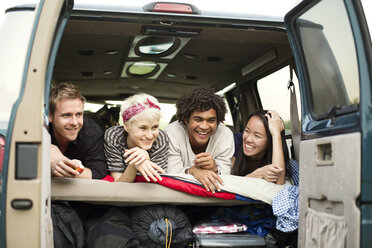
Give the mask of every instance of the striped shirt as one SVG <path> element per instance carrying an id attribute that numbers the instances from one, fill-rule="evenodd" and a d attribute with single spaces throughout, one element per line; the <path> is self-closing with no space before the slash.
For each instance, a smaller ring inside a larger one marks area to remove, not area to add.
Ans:
<path id="1" fill-rule="evenodd" d="M 126 158 L 124 157 L 125 149 L 127 149 L 127 142 L 126 142 L 128 134 L 125 130 L 123 126 L 113 126 L 106 131 L 104 137 L 104 149 L 107 163 L 108 167 L 108 171 L 120 172 L 124 172 L 128 165 L 124 162 Z M 147 151 L 149 155 L 151 161 L 159 166 L 166 171 L 168 163 L 168 157 L 169 139 L 167 135 L 164 131 L 160 130 L 159 134 L 157 138 L 154 142 L 151 148 Z"/>

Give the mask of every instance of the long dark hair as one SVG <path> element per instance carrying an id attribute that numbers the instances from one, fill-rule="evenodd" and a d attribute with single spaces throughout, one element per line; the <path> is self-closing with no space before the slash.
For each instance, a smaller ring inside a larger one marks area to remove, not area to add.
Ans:
<path id="1" fill-rule="evenodd" d="M 272 155 L 273 151 L 272 136 L 270 132 L 269 127 L 268 121 L 265 115 L 268 111 L 266 110 L 259 110 L 250 114 L 248 117 L 247 123 L 253 116 L 257 116 L 263 122 L 264 126 L 268 139 L 268 145 L 265 151 L 265 154 L 258 167 L 261 167 L 272 163 Z M 243 151 L 243 147 L 242 147 L 240 147 L 237 155 L 235 163 L 231 171 L 232 175 L 244 176 L 252 172 L 257 169 L 257 167 L 251 166 L 251 162 L 250 157 L 246 156 Z M 284 129 L 281 133 L 282 147 L 285 161 L 285 165 L 287 165 L 289 158 L 289 154 L 288 149 L 285 138 L 285 134 Z M 242 142 L 242 146 L 243 146 L 244 142 Z"/>

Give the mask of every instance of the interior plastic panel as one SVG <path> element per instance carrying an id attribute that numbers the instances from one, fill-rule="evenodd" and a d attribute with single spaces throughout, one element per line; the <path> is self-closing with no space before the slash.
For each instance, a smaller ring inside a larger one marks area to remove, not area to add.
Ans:
<path id="1" fill-rule="evenodd" d="M 346 247 L 360 247 L 360 211 L 357 205 L 357 199 L 360 195 L 361 167 L 361 133 L 352 133 L 350 134 L 340 135 L 324 138 L 302 141 L 300 145 L 300 216 L 298 246 L 305 247 L 328 245 L 321 242 L 332 242 L 333 239 L 328 235 L 332 234 L 340 245 Z M 326 145 L 327 149 L 331 146 L 331 153 L 326 156 L 317 156 L 317 150 L 320 144 L 332 144 Z M 315 234 L 309 230 L 310 221 L 314 224 L 316 222 L 329 223 L 323 227 L 317 226 L 314 230 L 322 229 Z M 327 163 L 318 163 L 321 158 L 327 159 Z M 337 247 L 333 245 L 323 247 Z M 344 242 L 342 236 L 346 235 Z"/>

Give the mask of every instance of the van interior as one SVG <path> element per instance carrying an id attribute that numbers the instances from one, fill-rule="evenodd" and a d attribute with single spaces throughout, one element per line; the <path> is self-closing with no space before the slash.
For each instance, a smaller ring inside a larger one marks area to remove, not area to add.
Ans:
<path id="1" fill-rule="evenodd" d="M 68 21 L 60 43 L 53 73 L 53 84 L 71 82 L 80 88 L 88 103 L 99 105 L 99 110 L 86 110 L 85 115 L 93 119 L 105 130 L 111 126 L 120 124 L 120 102 L 131 95 L 143 92 L 153 95 L 163 104 L 174 104 L 178 98 L 194 87 L 205 85 L 212 87 L 225 99 L 228 106 L 230 122 L 226 123 L 234 133 L 243 132 L 248 114 L 263 107 L 257 87 L 257 81 L 282 69 L 289 65 L 292 55 L 287 36 L 282 23 L 278 22 L 237 21 L 217 18 L 198 18 L 186 16 L 159 15 L 155 17 L 144 14 L 105 13 L 79 10 L 75 10 Z M 102 204 L 124 206 L 136 206 L 152 204 L 170 204 L 186 206 L 226 206 L 247 205 L 244 201 L 232 200 L 228 201 L 216 198 L 206 198 L 187 194 L 154 184 L 135 184 L 121 183 L 109 184 L 103 181 L 71 180 L 52 179 L 52 200 L 82 201 L 94 204 Z M 169 117 L 161 127 L 164 128 L 171 120 L 173 113 L 166 113 Z M 290 79 L 289 70 L 286 68 L 284 81 Z M 271 84 L 277 84 L 273 78 Z"/>
<path id="2" fill-rule="evenodd" d="M 145 14 L 101 13 L 81 11 L 73 12 L 63 34 L 55 64 L 53 77 L 54 83 L 71 82 L 79 86 L 88 102 L 102 104 L 102 109 L 96 113 L 96 118 L 108 125 L 108 116 L 115 115 L 111 121 L 117 122 L 117 110 L 110 102 L 120 101 L 133 94 L 143 92 L 153 95 L 162 103 L 174 104 L 179 97 L 192 88 L 201 85 L 211 86 L 218 92 L 232 85 L 224 95 L 229 106 L 233 121 L 230 125 L 234 132 L 241 132 L 245 123 L 246 116 L 251 112 L 262 107 L 256 87 L 256 81 L 288 65 L 291 58 L 291 50 L 282 23 L 268 22 L 233 21 L 233 20 L 206 18 L 200 19 L 193 17 L 174 17 L 167 15 L 150 16 Z M 286 80 L 289 80 L 289 71 Z"/>

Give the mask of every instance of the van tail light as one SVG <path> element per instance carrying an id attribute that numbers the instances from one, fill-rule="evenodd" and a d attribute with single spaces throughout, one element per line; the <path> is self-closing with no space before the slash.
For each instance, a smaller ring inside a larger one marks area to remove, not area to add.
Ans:
<path id="1" fill-rule="evenodd" d="M 154 2 L 144 6 L 144 10 L 146 11 L 155 12 L 160 12 L 175 13 L 194 14 L 200 14 L 200 12 L 197 8 L 190 4 L 177 3 L 165 2 Z"/>
<path id="2" fill-rule="evenodd" d="M 0 134 L 0 174 L 1 174 L 3 162 L 4 157 L 5 143 L 5 136 L 4 136 Z"/>

